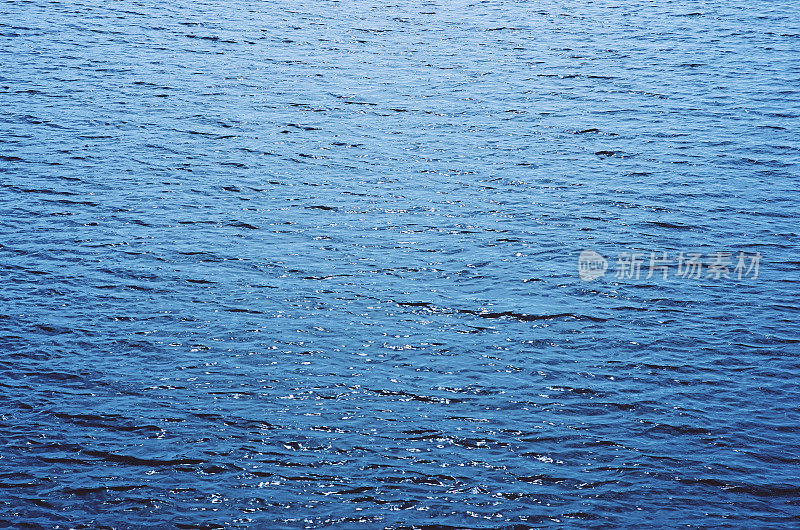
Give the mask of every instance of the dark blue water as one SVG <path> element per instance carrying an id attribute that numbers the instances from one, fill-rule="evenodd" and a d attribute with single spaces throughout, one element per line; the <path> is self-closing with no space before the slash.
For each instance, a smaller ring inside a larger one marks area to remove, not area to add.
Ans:
<path id="1" fill-rule="evenodd" d="M 0 525 L 12 527 L 492 528 L 637 526 L 772 527 L 796 525 L 800 514 L 800 194 L 800 11 L 793 1 L 642 1 L 322 2 L 282 1 L 6 1 L 0 10 Z M 602 254 L 609 270 L 593 282 L 580 279 L 577 260 L 584 249 Z M 688 274 L 680 255 L 702 254 L 700 274 Z M 670 263 L 650 274 L 650 257 L 664 254 Z M 722 270 L 711 268 L 718 251 L 731 260 Z M 633 272 L 631 253 L 642 259 L 641 276 Z"/>

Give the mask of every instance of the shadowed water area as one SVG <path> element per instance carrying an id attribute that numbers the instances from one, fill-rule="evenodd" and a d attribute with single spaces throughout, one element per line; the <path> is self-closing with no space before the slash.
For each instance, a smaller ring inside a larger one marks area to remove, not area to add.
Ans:
<path id="1" fill-rule="evenodd" d="M 489 528 L 646 526 L 771 527 L 796 524 L 800 513 L 800 240 L 799 236 L 800 10 L 789 1 L 367 1 L 4 1 L 0 14 L 0 527 L 149 528 Z M 679 253 L 732 253 L 729 277 L 679 275 Z M 608 272 L 591 282 L 578 277 L 578 255 L 586 248 L 608 258 Z M 622 253 L 643 253 L 642 276 L 625 278 Z M 759 273 L 735 274 L 737 254 L 761 256 Z M 647 278 L 651 252 L 667 254 L 673 263 Z"/>

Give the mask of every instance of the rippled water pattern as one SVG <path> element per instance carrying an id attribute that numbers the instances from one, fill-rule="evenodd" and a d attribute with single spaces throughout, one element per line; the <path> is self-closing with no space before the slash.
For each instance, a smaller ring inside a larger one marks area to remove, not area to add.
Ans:
<path id="1" fill-rule="evenodd" d="M 794 1 L 400 1 L 388 4 L 363 1 L 6 1 L 0 7 L 0 341 L 0 526 L 23 527 L 492 528 L 641 526 L 770 527 L 796 525 L 800 514 L 800 308 L 799 237 L 800 10 Z M 616 278 L 616 255 L 636 251 L 762 254 L 758 278 Z M 609 259 L 609 273 L 592 283 L 579 279 L 576 259 L 587 248 Z"/>

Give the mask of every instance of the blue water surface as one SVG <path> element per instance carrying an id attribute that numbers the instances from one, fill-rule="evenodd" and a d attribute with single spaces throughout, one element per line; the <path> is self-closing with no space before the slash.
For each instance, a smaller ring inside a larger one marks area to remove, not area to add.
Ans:
<path id="1" fill-rule="evenodd" d="M 504 1 L 115 0 L 4 1 L 0 10 L 0 526 L 19 528 L 269 528 L 792 527 L 800 518 L 800 195 L 800 10 L 794 0 Z M 599 253 L 609 268 L 592 282 L 581 279 L 577 263 L 583 249 Z M 702 254 L 700 271 L 678 258 Z M 668 263 L 650 275 L 653 255 Z M 731 260 L 715 270 L 712 255 Z"/>

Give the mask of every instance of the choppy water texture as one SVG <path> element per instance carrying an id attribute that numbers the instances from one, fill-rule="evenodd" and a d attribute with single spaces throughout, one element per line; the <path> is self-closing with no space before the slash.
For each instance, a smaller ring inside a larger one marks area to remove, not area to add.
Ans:
<path id="1" fill-rule="evenodd" d="M 5 1 L 0 7 L 0 182 L 0 413 L 0 522 L 12 527 L 380 527 L 495 528 L 680 525 L 745 527 L 793 525 L 800 516 L 798 170 L 800 11 L 792 1 L 509 1 L 457 2 L 149 1 L 83 2 Z M 762 254 L 758 278 L 682 278 L 675 275 L 617 279 L 617 256 L 634 251 Z M 609 272 L 592 283 L 579 279 L 576 259 L 584 248 L 608 257 Z"/>

